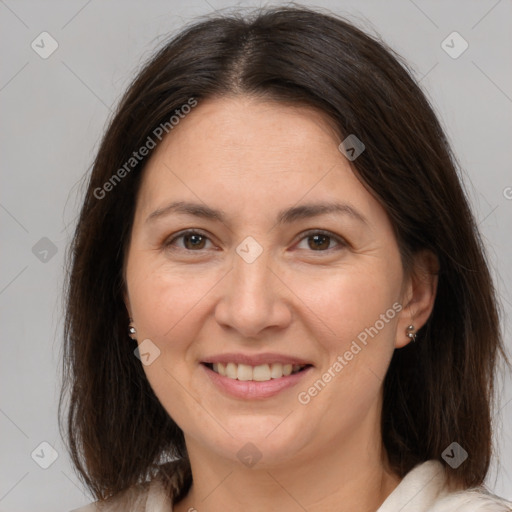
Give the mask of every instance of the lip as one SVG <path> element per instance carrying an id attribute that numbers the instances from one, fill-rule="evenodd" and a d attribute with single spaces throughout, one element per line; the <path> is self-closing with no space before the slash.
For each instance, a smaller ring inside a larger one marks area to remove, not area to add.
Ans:
<path id="1" fill-rule="evenodd" d="M 311 361 L 277 353 L 264 353 L 252 355 L 237 353 L 224 353 L 222 354 L 214 355 L 206 358 L 201 361 L 203 363 L 219 363 L 228 364 L 226 363 L 244 364 L 252 366 L 257 366 L 263 364 L 270 364 L 275 363 L 301 365 L 312 365 Z"/>
<path id="2" fill-rule="evenodd" d="M 223 393 L 229 396 L 242 399 L 262 399 L 269 398 L 276 395 L 281 392 L 294 386 L 307 375 L 314 366 L 308 366 L 300 372 L 267 381 L 241 381 L 223 376 L 217 373 L 204 364 L 200 364 L 210 381 Z M 211 362 L 224 362 L 224 360 L 217 360 Z M 242 360 L 239 364 L 254 364 L 252 363 L 244 363 Z M 227 362 L 235 362 L 232 358 Z M 298 363 L 292 364 L 308 364 L 310 363 Z M 277 360 L 273 362 L 281 362 L 281 360 Z M 291 361 L 290 357 L 286 359 Z M 252 362 L 255 359 L 251 358 Z"/>

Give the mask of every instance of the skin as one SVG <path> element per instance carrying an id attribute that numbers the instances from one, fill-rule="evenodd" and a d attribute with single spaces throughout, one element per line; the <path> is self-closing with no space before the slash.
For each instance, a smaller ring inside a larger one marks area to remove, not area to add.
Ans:
<path id="1" fill-rule="evenodd" d="M 244 96 L 202 100 L 154 151 L 146 168 L 138 197 L 125 268 L 126 306 L 136 327 L 138 343 L 149 338 L 159 349 L 161 355 L 143 369 L 161 404 L 184 432 L 194 480 L 190 493 L 174 507 L 177 512 L 242 510 L 319 511 L 375 511 L 401 480 L 389 469 L 380 431 L 383 380 L 394 350 L 408 344 L 407 325 L 420 329 L 431 313 L 437 285 L 432 254 L 417 254 L 412 272 L 404 273 L 393 228 L 384 209 L 358 180 L 349 162 L 338 149 L 340 139 L 322 113 L 306 107 L 296 107 Z M 297 385 L 265 400 L 241 399 L 227 396 L 211 383 L 200 363 L 208 356 L 229 352 L 252 354 L 275 352 L 303 358 L 314 366 Z M 396 302 L 403 307 L 306 406 L 298 402 L 297 395 L 318 380 L 366 327 L 372 326 Z M 331 213 L 278 225 L 276 213 L 287 207 L 329 201 L 345 202 L 367 219 L 365 223 L 347 214 Z M 148 221 L 148 215 L 174 201 L 189 201 L 224 211 L 224 222 L 186 214 L 170 213 Z M 251 235 L 264 251 L 254 262 L 248 263 L 235 252 L 238 245 Z M 240 462 L 236 453 L 250 441 L 263 456 L 251 469 Z M 183 237 L 171 240 L 184 229 L 200 229 L 199 249 Z M 323 229 L 332 233 L 317 249 L 306 230 Z"/>

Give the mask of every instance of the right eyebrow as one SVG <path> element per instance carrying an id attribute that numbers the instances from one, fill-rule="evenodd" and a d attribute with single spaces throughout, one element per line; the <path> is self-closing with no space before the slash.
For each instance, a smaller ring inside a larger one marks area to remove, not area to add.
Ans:
<path id="1" fill-rule="evenodd" d="M 219 221 L 225 223 L 226 214 L 220 210 L 216 210 L 202 204 L 180 201 L 175 201 L 162 208 L 155 210 L 147 217 L 145 222 L 149 222 L 167 215 L 174 213 L 185 214 Z"/>

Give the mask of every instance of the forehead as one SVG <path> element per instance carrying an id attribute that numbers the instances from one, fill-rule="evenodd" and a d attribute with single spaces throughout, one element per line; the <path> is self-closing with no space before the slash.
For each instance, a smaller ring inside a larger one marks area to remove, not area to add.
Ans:
<path id="1" fill-rule="evenodd" d="M 154 151 L 145 169 L 137 206 L 145 213 L 173 199 L 201 200 L 209 204 L 213 201 L 227 209 L 231 207 L 268 209 L 273 205 L 293 204 L 303 200 L 339 200 L 341 196 L 349 202 L 360 207 L 378 207 L 372 197 L 356 177 L 349 162 L 338 150 L 340 139 L 327 116 L 310 107 L 297 106 L 245 97 L 225 97 L 200 101 L 193 111 L 181 120 Z"/>

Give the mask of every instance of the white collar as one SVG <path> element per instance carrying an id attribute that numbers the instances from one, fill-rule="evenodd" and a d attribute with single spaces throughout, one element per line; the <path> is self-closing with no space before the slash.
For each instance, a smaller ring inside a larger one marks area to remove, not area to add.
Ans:
<path id="1" fill-rule="evenodd" d="M 395 512 L 413 510 L 416 512 L 424 512 L 428 511 L 438 498 L 447 494 L 448 492 L 445 488 L 445 470 L 442 464 L 436 460 L 430 460 L 419 464 L 406 474 L 399 484 L 386 499 L 376 512 Z"/>

